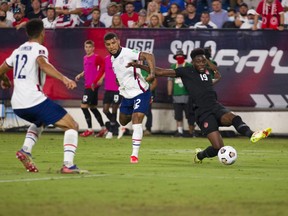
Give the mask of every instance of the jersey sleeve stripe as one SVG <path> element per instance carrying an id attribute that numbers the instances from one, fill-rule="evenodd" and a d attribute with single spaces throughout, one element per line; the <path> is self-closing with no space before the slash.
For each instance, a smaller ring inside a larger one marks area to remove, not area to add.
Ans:
<path id="1" fill-rule="evenodd" d="M 141 85 L 139 78 L 137 77 L 136 68 L 134 67 L 133 66 L 134 76 L 137 81 L 139 88 L 143 91 L 141 92 L 146 92 L 146 91 Z"/>

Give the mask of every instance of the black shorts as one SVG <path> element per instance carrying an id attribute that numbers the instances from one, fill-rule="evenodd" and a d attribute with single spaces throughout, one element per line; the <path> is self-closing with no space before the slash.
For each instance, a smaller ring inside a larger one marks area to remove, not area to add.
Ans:
<path id="1" fill-rule="evenodd" d="M 189 104 L 187 103 L 173 103 L 174 113 L 174 119 L 177 121 L 183 121 L 183 112 L 185 112 L 185 116 L 187 120 L 189 116 Z"/>
<path id="2" fill-rule="evenodd" d="M 196 113 L 197 123 L 200 128 L 201 128 L 201 132 L 205 135 L 206 135 L 212 132 L 217 131 L 219 130 L 219 126 L 223 126 L 221 123 L 221 117 L 225 114 L 230 112 L 230 110 L 224 107 L 222 104 L 218 103 L 214 105 L 212 105 L 214 106 L 207 110 L 196 109 Z"/>
<path id="3" fill-rule="evenodd" d="M 94 89 L 94 92 L 92 89 L 88 88 L 84 90 L 84 94 L 82 100 L 82 104 L 95 105 L 99 104 L 98 103 L 98 88 Z"/>
<path id="4" fill-rule="evenodd" d="M 119 105 L 121 103 L 122 97 L 119 93 L 119 91 L 105 91 L 104 95 L 103 104 L 117 104 Z"/>
<path id="5" fill-rule="evenodd" d="M 196 120 L 195 111 L 195 105 L 193 101 L 191 101 L 193 100 L 189 98 L 188 105 L 188 124 L 191 125 L 195 125 Z"/>

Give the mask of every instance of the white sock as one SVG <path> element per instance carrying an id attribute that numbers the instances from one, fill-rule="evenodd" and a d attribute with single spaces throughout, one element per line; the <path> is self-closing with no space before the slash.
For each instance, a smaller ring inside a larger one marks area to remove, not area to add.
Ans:
<path id="1" fill-rule="evenodd" d="M 133 124 L 132 127 L 133 131 L 132 138 L 132 155 L 130 156 L 136 156 L 138 159 L 138 155 L 142 139 L 143 135 L 143 131 L 142 124 Z"/>
<path id="2" fill-rule="evenodd" d="M 69 168 L 70 167 L 74 165 L 74 158 L 78 144 L 78 133 L 76 130 L 70 129 L 66 131 L 65 130 L 64 139 L 64 165 Z"/>
<path id="3" fill-rule="evenodd" d="M 183 134 L 183 127 L 177 127 L 179 133 Z"/>
<path id="4" fill-rule="evenodd" d="M 35 145 L 43 130 L 43 127 L 38 127 L 34 124 L 31 124 L 27 131 L 26 135 L 22 148 L 22 150 L 26 152 L 31 154 L 32 153 L 32 149 L 34 145 Z"/>

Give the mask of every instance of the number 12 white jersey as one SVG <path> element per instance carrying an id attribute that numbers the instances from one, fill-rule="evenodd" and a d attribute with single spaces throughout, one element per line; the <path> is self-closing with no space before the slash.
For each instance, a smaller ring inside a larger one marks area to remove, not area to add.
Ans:
<path id="1" fill-rule="evenodd" d="M 46 74 L 40 70 L 39 66 L 37 62 L 37 57 L 42 56 L 48 59 L 48 53 L 47 48 L 43 46 L 36 42 L 27 42 L 23 44 L 18 48 L 14 50 L 12 54 L 6 59 L 6 63 L 13 68 L 14 88 L 11 102 L 13 109 L 20 109 L 29 108 L 39 104 L 48 98 L 44 94 L 42 90 L 46 79 Z"/>

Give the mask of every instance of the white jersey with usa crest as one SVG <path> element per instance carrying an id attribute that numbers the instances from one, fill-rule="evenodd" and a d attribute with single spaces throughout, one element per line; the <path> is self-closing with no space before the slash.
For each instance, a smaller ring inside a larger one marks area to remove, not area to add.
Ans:
<path id="1" fill-rule="evenodd" d="M 112 66 L 120 87 L 119 86 L 119 91 L 122 96 L 128 99 L 134 98 L 135 97 L 145 92 L 149 87 L 149 85 L 145 79 L 141 74 L 141 70 L 139 68 L 131 67 L 126 67 L 128 63 L 137 60 L 139 60 L 140 51 L 122 47 L 121 50 L 120 54 L 115 58 L 113 55 L 111 58 Z"/>
<path id="2" fill-rule="evenodd" d="M 46 48 L 38 43 L 34 42 L 26 42 L 16 49 L 13 52 L 6 60 L 6 63 L 11 67 L 13 67 L 14 88 L 12 97 L 11 102 L 13 109 L 18 109 L 29 108 L 39 104 L 48 98 L 45 95 L 42 90 L 46 79 L 46 74 L 40 70 L 37 60 L 38 56 L 42 56 L 48 59 L 48 52 Z"/>

